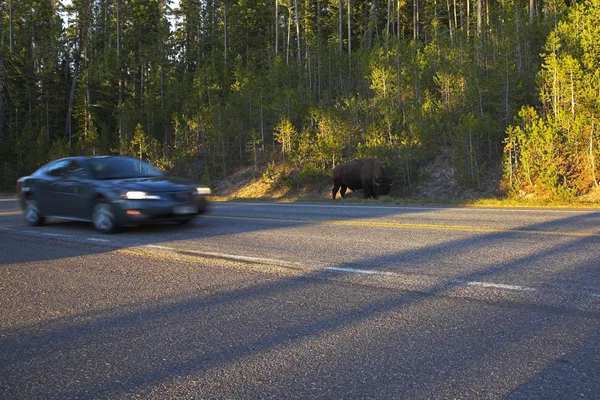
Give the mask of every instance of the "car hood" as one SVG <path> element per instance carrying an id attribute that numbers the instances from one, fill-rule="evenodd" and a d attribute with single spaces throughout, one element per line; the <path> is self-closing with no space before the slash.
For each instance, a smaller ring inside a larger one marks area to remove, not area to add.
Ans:
<path id="1" fill-rule="evenodd" d="M 190 190 L 194 190 L 198 187 L 203 187 L 201 185 L 189 180 L 181 178 L 163 176 L 163 177 L 132 178 L 116 180 L 113 181 L 114 185 L 123 190 L 138 191 L 150 192 L 154 193 L 161 192 L 173 192 Z"/>

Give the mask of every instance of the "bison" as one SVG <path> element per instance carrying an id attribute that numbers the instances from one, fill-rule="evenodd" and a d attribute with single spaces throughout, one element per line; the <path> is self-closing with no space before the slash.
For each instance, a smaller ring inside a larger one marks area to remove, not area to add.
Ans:
<path id="1" fill-rule="evenodd" d="M 390 187 L 393 183 L 393 180 L 385 176 L 383 168 L 381 164 L 378 160 L 371 158 L 354 160 L 337 166 L 333 169 L 333 179 L 332 198 L 335 200 L 338 189 L 342 198 L 345 198 L 345 193 L 348 188 L 354 191 L 362 188 L 364 193 L 364 198 L 372 197 L 376 198 L 381 195 L 387 195 L 390 191 Z"/>

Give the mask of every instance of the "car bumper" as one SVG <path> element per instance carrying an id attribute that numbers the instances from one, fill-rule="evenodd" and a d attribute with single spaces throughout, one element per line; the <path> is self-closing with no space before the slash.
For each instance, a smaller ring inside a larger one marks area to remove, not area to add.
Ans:
<path id="1" fill-rule="evenodd" d="M 170 221 L 184 221 L 206 212 L 208 204 L 206 198 L 202 196 L 198 196 L 190 202 L 186 203 L 164 200 L 118 200 L 114 202 L 116 218 L 117 223 L 121 225 L 134 224 L 140 224 L 153 222 Z"/>

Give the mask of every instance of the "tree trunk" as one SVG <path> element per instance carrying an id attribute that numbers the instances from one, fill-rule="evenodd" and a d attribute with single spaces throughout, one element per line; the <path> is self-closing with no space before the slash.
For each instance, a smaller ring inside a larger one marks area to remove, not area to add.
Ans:
<path id="1" fill-rule="evenodd" d="M 65 135 L 68 139 L 70 143 L 72 139 L 72 115 L 76 90 L 79 71 L 80 63 L 80 52 L 78 48 L 75 55 L 73 76 L 71 84 L 66 120 Z"/>
<path id="2" fill-rule="evenodd" d="M 596 176 L 596 171 L 595 158 L 593 142 L 594 129 L 595 123 L 594 125 L 594 121 L 592 121 L 590 134 L 589 149 L 589 153 L 592 172 L 592 177 L 594 185 L 596 188 L 598 186 L 598 182 Z"/>
<path id="3" fill-rule="evenodd" d="M 321 74 L 321 32 L 320 9 L 320 0 L 317 0 L 317 39 L 318 37 L 317 44 L 317 72 L 316 70 L 317 78 L 317 91 L 318 99 L 320 99 L 321 93 L 322 84 L 321 79 L 322 79 Z"/>
<path id="4" fill-rule="evenodd" d="M 470 30 L 470 6 L 471 8 L 470 0 L 466 0 L 467 3 L 466 8 L 466 24 L 465 22 L 466 28 L 466 35 L 467 41 L 469 40 Z"/>
<path id="5" fill-rule="evenodd" d="M 376 4 L 376 0 L 371 0 L 371 4 L 369 14 L 368 25 L 366 35 L 366 48 L 369 49 L 372 47 L 373 35 L 373 30 L 376 23 L 376 15 L 377 9 Z"/>
<path id="6" fill-rule="evenodd" d="M 5 108 L 5 85 L 0 83 L 0 141 L 4 136 Z M 0 52 L 0 82 L 5 82 L 5 76 L 4 61 L 3 52 Z"/>
<path id="7" fill-rule="evenodd" d="M 504 120 L 505 126 L 508 126 L 510 122 L 509 120 L 510 114 L 510 109 L 509 96 L 510 90 L 509 69 L 509 65 L 508 52 L 505 56 L 505 85 L 504 102 L 505 122 Z"/>
<path id="8" fill-rule="evenodd" d="M 348 32 L 348 58 L 349 72 L 348 76 L 350 82 L 351 79 L 352 68 L 351 57 L 351 48 L 352 50 L 351 41 L 351 0 L 347 0 L 348 4 L 347 28 Z"/>
<path id="9" fill-rule="evenodd" d="M 300 25 L 300 19 L 298 5 L 298 1 L 294 0 L 295 18 L 296 29 L 297 39 L 297 59 L 298 67 L 300 70 L 301 64 L 301 46 Z"/>
<path id="10" fill-rule="evenodd" d="M 482 34 L 482 28 L 483 18 L 482 20 L 483 14 L 483 0 L 478 0 L 477 7 L 477 33 L 481 38 Z"/>
<path id="11" fill-rule="evenodd" d="M 455 32 L 459 33 L 458 32 L 459 30 L 458 17 L 458 12 L 457 1 L 455 0 L 453 0 L 453 12 L 454 24 Z"/>
<path id="12" fill-rule="evenodd" d="M 12 5 L 12 0 L 9 0 L 9 54 L 12 54 L 13 42 L 13 24 Z"/>
<path id="13" fill-rule="evenodd" d="M 420 0 L 414 0 L 413 3 L 413 38 L 416 42 L 419 38 L 420 34 L 419 24 L 420 18 Z"/>
<path id="14" fill-rule="evenodd" d="M 448 17 L 449 31 L 450 39 L 450 43 L 453 44 L 454 42 L 454 34 L 453 21 L 452 12 L 450 4 L 450 0 L 446 0 L 447 9 Z"/>
<path id="15" fill-rule="evenodd" d="M 348 42 L 348 55 L 351 56 L 351 0 L 347 0 L 348 9 L 347 10 L 347 24 Z"/>
<path id="16" fill-rule="evenodd" d="M 339 0 L 338 3 L 338 28 L 339 48 L 339 52 L 342 53 L 343 49 L 343 0 Z"/>
<path id="17" fill-rule="evenodd" d="M 223 20 L 224 26 L 224 62 L 225 70 L 227 70 L 227 12 L 226 3 L 223 4 L 224 16 L 224 22 Z"/>
<path id="18" fill-rule="evenodd" d="M 116 0 L 116 35 L 117 55 L 118 77 L 118 105 L 117 109 L 118 121 L 118 126 L 119 140 L 120 152 L 122 155 L 123 151 L 121 147 L 123 140 L 122 111 L 124 86 L 123 83 L 123 70 L 121 62 L 121 51 L 120 28 L 120 0 Z"/>
<path id="19" fill-rule="evenodd" d="M 392 22 L 390 19 L 392 18 L 391 11 L 391 0 L 388 0 L 387 7 L 386 31 L 385 44 L 386 51 L 389 50 L 389 45 L 390 29 Z"/>
<path id="20" fill-rule="evenodd" d="M 140 59 L 139 63 L 140 63 L 139 69 L 140 77 L 140 113 L 144 112 L 143 111 L 144 95 L 144 60 Z M 142 45 L 141 40 L 138 44 L 139 52 L 141 56 L 142 53 Z"/>
<path id="21" fill-rule="evenodd" d="M 264 126 L 263 101 L 262 94 L 261 92 L 260 99 L 260 105 L 259 110 L 260 112 L 259 127 L 261 134 L 261 143 L 263 153 L 265 150 L 265 131 Z"/>
<path id="22" fill-rule="evenodd" d="M 288 65 L 289 61 L 290 46 L 291 28 L 291 16 L 290 7 L 288 7 L 288 13 L 287 20 L 288 24 L 287 35 L 287 39 L 286 58 L 286 65 Z"/>
<path id="23" fill-rule="evenodd" d="M 534 18 L 535 12 L 534 13 L 535 7 L 535 0 L 530 0 L 529 2 L 529 6 L 530 22 L 531 24 L 534 22 Z"/>
<path id="24" fill-rule="evenodd" d="M 91 129 L 92 122 L 91 101 L 91 89 L 89 81 L 89 79 L 86 79 L 86 98 L 85 102 L 86 110 L 85 115 L 86 117 L 84 133 L 84 137 L 87 137 Z"/>

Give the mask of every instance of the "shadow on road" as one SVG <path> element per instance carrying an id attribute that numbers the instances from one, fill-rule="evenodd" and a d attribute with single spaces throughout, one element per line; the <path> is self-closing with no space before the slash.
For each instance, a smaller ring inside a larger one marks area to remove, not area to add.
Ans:
<path id="1" fill-rule="evenodd" d="M 517 255 L 509 261 L 482 260 L 480 268 L 468 274 L 451 275 L 420 292 L 373 290 L 366 286 L 345 284 L 330 285 L 331 272 L 322 270 L 291 278 L 262 277 L 257 284 L 248 278 L 240 288 L 206 296 L 207 287 L 188 294 L 57 319 L 30 326 L 0 328 L 0 398 L 26 398 L 43 393 L 45 398 L 119 398 L 133 395 L 162 397 L 184 395 L 178 382 L 191 376 L 195 390 L 191 397 L 252 398 L 269 397 L 340 398 L 435 398 L 447 396 L 467 398 L 501 397 L 506 398 L 592 398 L 600 392 L 600 365 L 596 354 L 600 340 L 600 311 L 582 311 L 567 306 L 543 307 L 502 300 L 477 301 L 452 297 L 450 293 L 467 281 L 491 281 L 509 276 L 524 265 L 544 265 L 544 261 L 561 256 L 570 261 L 555 279 L 594 277 L 594 283 L 599 283 L 600 260 L 576 254 L 581 247 L 599 244 L 600 238 L 594 237 L 568 237 L 534 255 Z M 360 261 L 382 271 L 409 271 L 414 257 L 447 269 L 463 254 L 476 249 L 510 245 L 511 240 L 523 232 L 491 232 L 470 235 L 423 248 L 391 253 Z M 588 217 L 572 216 L 548 223 L 519 227 L 523 230 L 557 229 L 575 223 L 585 223 Z M 183 238 L 202 237 L 203 229 L 185 228 Z M 304 222 L 279 222 L 272 230 Z M 335 267 L 355 267 L 353 263 L 340 262 Z M 151 227 L 169 233 L 177 228 Z M 568 376 L 575 388 L 563 385 Z M 234 234 L 226 229 L 221 235 Z M 139 234 L 137 240 L 147 244 Z"/>

